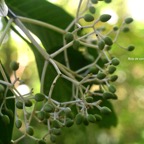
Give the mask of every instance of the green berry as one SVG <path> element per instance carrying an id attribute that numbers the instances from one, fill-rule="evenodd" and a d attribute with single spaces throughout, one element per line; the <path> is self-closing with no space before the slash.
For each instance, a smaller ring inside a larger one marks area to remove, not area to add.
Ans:
<path id="1" fill-rule="evenodd" d="M 97 4 L 98 2 L 98 0 L 92 0 L 90 1 L 94 4 Z"/>
<path id="2" fill-rule="evenodd" d="M 111 63 L 115 66 L 119 65 L 120 62 L 118 58 L 113 58 L 111 61 Z"/>
<path id="3" fill-rule="evenodd" d="M 133 22 L 133 18 L 126 18 L 125 21 L 126 24 L 129 24 Z"/>
<path id="4" fill-rule="evenodd" d="M 125 32 L 125 33 L 130 31 L 131 30 L 127 27 L 125 27 L 121 30 L 124 32 Z"/>
<path id="5" fill-rule="evenodd" d="M 110 21 L 111 15 L 107 14 L 102 14 L 104 15 L 101 15 L 99 19 L 100 19 L 101 22 L 107 22 L 109 19 Z"/>
<path id="6" fill-rule="evenodd" d="M 103 0 L 107 3 L 111 3 L 113 1 L 111 0 Z"/>
<path id="7" fill-rule="evenodd" d="M 39 144 L 45 144 L 47 143 L 43 140 L 39 140 L 38 143 Z"/>
<path id="8" fill-rule="evenodd" d="M 46 104 L 44 107 L 44 111 L 49 113 L 50 112 L 54 112 L 55 109 L 53 105 L 51 104 Z"/>
<path id="9" fill-rule="evenodd" d="M 32 126 L 28 126 L 26 129 L 26 133 L 30 135 L 31 137 L 34 133 L 34 130 Z"/>
<path id="10" fill-rule="evenodd" d="M 95 123 L 96 121 L 96 119 L 94 115 L 90 114 L 87 116 L 87 120 L 92 123 Z"/>
<path id="11" fill-rule="evenodd" d="M 10 68 L 14 71 L 18 70 L 19 66 L 19 63 L 15 61 L 12 61 L 10 64 Z"/>
<path id="12" fill-rule="evenodd" d="M 26 100 L 25 103 L 26 108 L 27 107 L 31 107 L 33 103 L 29 100 Z"/>
<path id="13" fill-rule="evenodd" d="M 37 113 L 37 116 L 39 120 L 44 120 L 45 118 L 45 112 L 43 111 L 41 111 Z"/>
<path id="14" fill-rule="evenodd" d="M 111 113 L 111 111 L 108 107 L 104 106 L 102 108 L 101 106 L 100 112 L 103 114 L 107 114 Z"/>
<path id="15" fill-rule="evenodd" d="M 64 107 L 64 111 L 66 115 L 71 113 L 72 112 L 70 108 L 69 107 L 66 107 L 65 109 Z"/>
<path id="16" fill-rule="evenodd" d="M 80 44 L 80 42 L 76 40 L 74 40 L 73 44 L 73 48 L 76 50 L 79 48 Z"/>
<path id="17" fill-rule="evenodd" d="M 51 132 L 55 135 L 60 135 L 61 133 L 61 129 L 57 128 L 53 128 Z"/>
<path id="18" fill-rule="evenodd" d="M 93 102 L 93 97 L 89 96 L 86 97 L 86 102 L 91 103 Z"/>
<path id="19" fill-rule="evenodd" d="M 67 32 L 65 35 L 65 38 L 66 42 L 71 42 L 74 38 L 73 34 L 71 32 Z"/>
<path id="20" fill-rule="evenodd" d="M 15 122 L 15 124 L 18 129 L 21 128 L 22 124 L 22 121 L 19 119 L 18 118 Z"/>
<path id="21" fill-rule="evenodd" d="M 83 123 L 86 127 L 87 126 L 89 125 L 89 122 L 86 116 L 84 116 Z"/>
<path id="22" fill-rule="evenodd" d="M 84 117 L 81 113 L 80 113 L 76 115 L 75 120 L 76 124 L 79 125 L 82 123 L 83 123 Z"/>
<path id="23" fill-rule="evenodd" d="M 110 65 L 108 69 L 108 73 L 111 74 L 112 74 L 116 71 L 116 67 L 111 65 Z"/>
<path id="24" fill-rule="evenodd" d="M 104 92 L 103 94 L 103 98 L 106 99 L 113 99 L 114 97 L 114 95 L 112 93 L 108 92 Z"/>
<path id="25" fill-rule="evenodd" d="M 42 101 L 46 98 L 45 97 L 42 93 L 39 93 L 35 94 L 35 100 L 38 102 Z"/>
<path id="26" fill-rule="evenodd" d="M 66 127 L 71 127 L 74 123 L 74 121 L 72 119 L 68 118 L 67 117 L 65 124 Z"/>
<path id="27" fill-rule="evenodd" d="M 112 75 L 110 78 L 111 83 L 112 82 L 115 82 L 118 78 L 118 76 L 116 75 Z"/>
<path id="28" fill-rule="evenodd" d="M 96 119 L 96 121 L 101 121 L 102 119 L 102 117 L 98 114 L 94 114 L 94 115 Z"/>
<path id="29" fill-rule="evenodd" d="M 103 40 L 98 41 L 98 45 L 97 43 L 99 49 L 102 50 L 104 49 L 105 43 Z"/>
<path id="30" fill-rule="evenodd" d="M 111 84 L 108 88 L 111 93 L 115 93 L 116 92 L 116 88 L 112 85 Z"/>
<path id="31" fill-rule="evenodd" d="M 23 109 L 23 103 L 21 101 L 17 101 L 16 103 L 16 107 L 19 109 Z"/>
<path id="32" fill-rule="evenodd" d="M 10 124 L 10 119 L 8 115 L 4 115 L 0 118 L 2 118 L 2 120 L 4 123 L 6 125 Z"/>
<path id="33" fill-rule="evenodd" d="M 114 43 L 113 42 L 111 38 L 107 36 L 105 37 L 103 38 L 105 39 L 103 39 L 105 43 L 106 44 L 110 46 Z"/>
<path id="34" fill-rule="evenodd" d="M 0 93 L 4 92 L 5 89 L 3 85 L 0 84 Z"/>
<path id="35" fill-rule="evenodd" d="M 55 143 L 57 138 L 57 136 L 53 134 L 51 134 L 50 137 L 51 142 Z"/>
<path id="36" fill-rule="evenodd" d="M 135 48 L 135 47 L 131 45 L 132 46 L 128 46 L 127 50 L 129 51 L 133 51 Z"/>
<path id="37" fill-rule="evenodd" d="M 114 26 L 113 29 L 114 31 L 118 31 L 116 30 L 120 29 L 116 26 Z"/>
<path id="38" fill-rule="evenodd" d="M 94 6 L 90 6 L 89 9 L 89 11 L 93 14 L 95 14 L 96 10 Z"/>
<path id="39" fill-rule="evenodd" d="M 53 120 L 52 122 L 52 126 L 55 128 L 59 128 L 63 126 L 62 125 L 61 122 L 57 120 Z"/>
<path id="40" fill-rule="evenodd" d="M 102 72 L 100 72 L 97 74 L 97 78 L 100 79 L 100 80 L 105 78 L 106 76 L 106 74 Z"/>
<path id="41" fill-rule="evenodd" d="M 95 19 L 94 18 L 91 14 L 85 14 L 84 16 L 84 20 L 87 22 L 91 22 Z"/>

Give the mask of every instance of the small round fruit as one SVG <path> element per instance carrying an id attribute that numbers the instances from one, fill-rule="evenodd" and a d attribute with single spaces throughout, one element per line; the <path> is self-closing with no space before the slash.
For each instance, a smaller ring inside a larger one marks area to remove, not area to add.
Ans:
<path id="1" fill-rule="evenodd" d="M 86 102 L 91 103 L 93 102 L 93 97 L 91 96 L 87 96 L 86 98 Z"/>
<path id="2" fill-rule="evenodd" d="M 120 62 L 118 58 L 113 58 L 111 61 L 111 63 L 115 66 L 119 65 Z"/>
<path id="3" fill-rule="evenodd" d="M 130 46 L 129 45 L 127 49 L 128 51 L 132 51 L 136 48 L 135 47 L 131 45 Z"/>
<path id="4" fill-rule="evenodd" d="M 52 131 L 53 134 L 56 135 L 61 135 L 61 129 L 59 128 L 53 128 Z"/>
<path id="5" fill-rule="evenodd" d="M 116 71 L 116 67 L 111 65 L 110 65 L 108 69 L 108 73 L 111 74 L 112 74 Z"/>
<path id="6" fill-rule="evenodd" d="M 71 42 L 74 38 L 73 34 L 71 32 L 67 32 L 65 35 L 65 39 L 67 42 Z"/>
<path id="7" fill-rule="evenodd" d="M 116 92 L 116 88 L 112 85 L 111 84 L 108 88 L 111 93 L 115 93 Z"/>
<path id="8" fill-rule="evenodd" d="M 61 128 L 62 126 L 61 122 L 57 120 L 53 120 L 52 122 L 52 126 L 55 128 Z"/>
<path id="9" fill-rule="evenodd" d="M 113 42 L 111 38 L 107 36 L 105 37 L 103 38 L 105 39 L 103 39 L 106 45 L 107 44 L 109 46 L 113 45 Z"/>
<path id="10" fill-rule="evenodd" d="M 3 85 L 0 84 L 0 93 L 4 92 L 5 89 Z"/>
<path id="11" fill-rule="evenodd" d="M 21 128 L 22 124 L 22 121 L 19 119 L 18 118 L 15 122 L 15 124 L 18 129 Z"/>
<path id="12" fill-rule="evenodd" d="M 96 10 L 97 9 L 93 6 L 90 6 L 89 9 L 90 13 L 95 14 Z"/>
<path id="13" fill-rule="evenodd" d="M 26 100 L 25 103 L 26 108 L 27 107 L 31 107 L 33 103 L 29 100 Z"/>
<path id="14" fill-rule="evenodd" d="M 113 1 L 111 0 L 103 0 L 107 3 L 111 3 Z"/>
<path id="15" fill-rule="evenodd" d="M 101 106 L 100 112 L 103 114 L 107 114 L 111 113 L 111 109 L 107 108 L 109 107 L 104 106 L 102 108 Z"/>
<path id="16" fill-rule="evenodd" d="M 57 136 L 53 134 L 51 134 L 50 137 L 51 142 L 55 143 L 57 138 Z"/>
<path id="17" fill-rule="evenodd" d="M 32 126 L 28 126 L 26 129 L 26 133 L 30 135 L 31 137 L 34 133 L 34 130 Z"/>
<path id="18" fill-rule="evenodd" d="M 87 22 L 91 22 L 95 19 L 94 18 L 91 14 L 85 14 L 84 16 L 84 20 Z"/>
<path id="19" fill-rule="evenodd" d="M 94 114 L 94 115 L 96 119 L 96 121 L 101 121 L 102 120 L 102 116 L 98 114 Z"/>
<path id="20" fill-rule="evenodd" d="M 125 21 L 126 24 L 129 24 L 133 22 L 133 18 L 129 17 L 130 18 L 126 18 Z"/>
<path id="21" fill-rule="evenodd" d="M 87 116 L 84 116 L 83 123 L 86 127 L 87 126 L 89 125 L 89 120 L 88 122 Z"/>
<path id="22" fill-rule="evenodd" d="M 96 119 L 94 115 L 90 114 L 87 116 L 87 120 L 92 123 L 95 123 L 96 121 Z"/>
<path id="23" fill-rule="evenodd" d="M 51 104 L 46 104 L 44 107 L 44 111 L 49 113 L 50 112 L 54 112 L 55 109 L 53 105 Z"/>
<path id="24" fill-rule="evenodd" d="M 70 108 L 68 107 L 64 108 L 65 115 L 66 114 L 70 114 L 72 112 Z"/>
<path id="25" fill-rule="evenodd" d="M 80 42 L 76 40 L 74 40 L 73 44 L 73 48 L 76 50 L 79 48 L 80 44 Z"/>
<path id="26" fill-rule="evenodd" d="M 115 82 L 118 78 L 118 76 L 116 75 L 112 75 L 110 78 L 111 83 L 112 82 Z"/>
<path id="27" fill-rule="evenodd" d="M 98 41 L 98 45 L 97 43 L 99 49 L 102 50 L 104 49 L 105 43 L 103 40 Z"/>
<path id="28" fill-rule="evenodd" d="M 43 140 L 39 140 L 38 143 L 39 144 L 45 144 L 47 143 Z"/>
<path id="29" fill-rule="evenodd" d="M 4 115 L 0 118 L 2 118 L 2 120 L 4 123 L 6 125 L 10 124 L 10 119 L 8 115 Z"/>
<path id="30" fill-rule="evenodd" d="M 72 119 L 68 118 L 67 117 L 65 124 L 66 127 L 71 127 L 74 123 L 74 121 Z"/>
<path id="31" fill-rule="evenodd" d="M 17 101 L 16 103 L 16 107 L 19 109 L 23 109 L 23 103 L 21 101 Z"/>
<path id="32" fill-rule="evenodd" d="M 102 72 L 100 72 L 97 74 L 97 78 L 100 79 L 100 80 L 105 78 L 106 76 L 106 74 Z"/>
<path id="33" fill-rule="evenodd" d="M 111 15 L 107 14 L 102 14 L 104 15 L 101 15 L 99 19 L 100 19 L 101 22 L 107 22 L 109 19 L 110 21 Z"/>
<path id="34" fill-rule="evenodd" d="M 79 125 L 82 123 L 83 123 L 84 117 L 81 113 L 80 113 L 76 115 L 75 120 L 76 124 Z"/>
<path id="35" fill-rule="evenodd" d="M 44 100 L 45 98 L 45 97 L 42 93 L 38 93 L 36 94 L 35 95 L 35 100 L 38 102 L 40 102 Z"/>
<path id="36" fill-rule="evenodd" d="M 121 30 L 124 32 L 125 32 L 125 33 L 130 31 L 131 30 L 127 27 L 125 27 Z"/>
<path id="37" fill-rule="evenodd" d="M 15 61 L 12 61 L 10 64 L 10 68 L 14 71 L 18 70 L 19 66 L 19 63 Z"/>
<path id="38" fill-rule="evenodd" d="M 120 29 L 116 26 L 114 26 L 113 29 L 114 31 L 118 31 L 116 30 Z"/>
<path id="39" fill-rule="evenodd" d="M 112 93 L 108 92 L 104 92 L 103 94 L 103 98 L 106 99 L 113 99 L 114 95 Z"/>
<path id="40" fill-rule="evenodd" d="M 94 4 L 97 4 L 98 2 L 98 0 L 92 0 L 90 1 Z"/>
<path id="41" fill-rule="evenodd" d="M 39 111 L 37 114 L 38 119 L 40 120 L 44 120 L 45 118 L 45 112 L 43 111 Z"/>

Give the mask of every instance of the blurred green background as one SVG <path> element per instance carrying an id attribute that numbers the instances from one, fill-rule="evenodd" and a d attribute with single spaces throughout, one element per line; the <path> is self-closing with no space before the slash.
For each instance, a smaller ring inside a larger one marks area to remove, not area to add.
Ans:
<path id="1" fill-rule="evenodd" d="M 133 44 L 137 48 L 132 52 L 130 53 L 116 46 L 112 49 L 111 53 L 116 56 L 120 59 L 121 63 L 118 68 L 116 73 L 120 76 L 116 83 L 117 90 L 118 100 L 112 102 L 116 112 L 118 119 L 118 125 L 109 129 L 104 129 L 96 127 L 98 126 L 90 125 L 89 127 L 75 126 L 69 129 L 65 129 L 61 136 L 60 136 L 58 140 L 58 144 L 76 144 L 80 143 L 87 144 L 143 144 L 144 142 L 144 84 L 143 86 L 144 80 L 144 30 L 144 2 L 141 0 L 113 0 L 113 2 L 107 5 L 102 3 L 99 8 L 98 13 L 105 12 L 112 14 L 114 18 L 110 25 L 118 25 L 114 22 L 117 22 L 119 26 L 123 19 L 130 16 L 134 18 L 134 22 L 130 26 L 130 32 L 126 33 L 121 33 L 119 37 L 119 43 L 124 46 L 128 47 L 128 44 Z M 7 72 L 11 73 L 9 66 L 9 62 L 17 59 L 18 62 L 20 62 L 20 69 L 17 74 L 24 80 L 24 84 L 18 87 L 21 91 L 25 93 L 30 90 L 29 87 L 33 87 L 35 92 L 39 92 L 39 85 L 38 74 L 36 68 L 35 60 L 33 54 L 27 44 L 22 41 L 14 32 L 10 31 L 11 36 L 7 35 L 5 41 L 0 49 L 0 56 L 1 60 L 7 67 Z M 49 1 L 62 7 L 69 13 L 72 15 L 75 13 L 77 7 L 78 1 L 72 0 L 49 0 Z M 1 24 L 0 28 L 3 29 L 3 25 Z M 13 75 L 11 75 L 11 79 L 13 79 Z M 24 141 L 21 143 L 25 143 Z M 2 23 L 4 24 L 3 20 Z"/>

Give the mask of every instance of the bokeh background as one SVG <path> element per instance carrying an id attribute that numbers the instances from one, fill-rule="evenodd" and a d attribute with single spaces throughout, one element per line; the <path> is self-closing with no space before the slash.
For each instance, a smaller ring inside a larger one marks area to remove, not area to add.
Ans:
<path id="1" fill-rule="evenodd" d="M 134 21 L 130 26 L 130 32 L 120 34 L 119 39 L 119 43 L 124 46 L 128 46 L 128 44 L 133 44 L 137 48 L 132 52 L 128 52 L 123 49 L 116 47 L 112 49 L 111 53 L 119 58 L 121 62 L 117 69 L 116 73 L 120 76 L 116 83 L 117 90 L 118 100 L 112 102 L 116 113 L 118 118 L 118 125 L 109 129 L 103 129 L 96 126 L 91 125 L 85 129 L 81 126 L 75 126 L 71 128 L 64 130 L 63 134 L 59 137 L 58 144 L 76 144 L 80 143 L 87 144 L 143 144 L 144 142 L 144 7 L 144 0 L 113 0 L 113 2 L 107 5 L 102 3 L 99 7 L 98 12 L 99 13 L 107 12 L 113 16 L 112 21 L 108 21 L 110 25 L 119 25 L 125 17 L 133 17 Z M 11 79 L 14 79 L 11 71 L 9 68 L 9 62 L 13 60 L 17 60 L 20 64 L 20 68 L 18 74 L 24 81 L 22 85 L 18 86 L 18 89 L 23 93 L 27 93 L 33 86 L 35 93 L 39 91 L 39 82 L 34 55 L 26 43 L 13 32 L 9 31 L 1 48 L 0 49 L 0 58 L 2 62 L 6 67 L 7 71 L 11 74 Z M 79 0 L 48 0 L 51 2 L 59 6 L 64 8 L 67 12 L 74 16 L 77 6 Z M 1 31 L 4 27 L 5 23 L 2 19 L 0 27 Z"/>

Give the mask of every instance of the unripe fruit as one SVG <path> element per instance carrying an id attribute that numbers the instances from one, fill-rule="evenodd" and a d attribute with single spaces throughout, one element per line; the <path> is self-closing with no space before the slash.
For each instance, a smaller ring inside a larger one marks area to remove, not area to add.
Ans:
<path id="1" fill-rule="evenodd" d="M 110 65 L 108 69 L 108 73 L 111 74 L 112 74 L 116 71 L 116 67 L 111 65 Z"/>
<path id="2" fill-rule="evenodd" d="M 47 143 L 43 140 L 39 140 L 38 143 L 39 144 L 45 144 Z"/>
<path id="3" fill-rule="evenodd" d="M 86 97 L 86 102 L 91 103 L 93 102 L 93 97 L 89 96 Z"/>
<path id="4" fill-rule="evenodd" d="M 84 116 L 83 123 L 86 127 L 87 126 L 89 125 L 89 122 L 86 116 Z"/>
<path id="5" fill-rule="evenodd" d="M 60 135 L 61 133 L 61 129 L 57 128 L 53 128 L 52 131 L 53 134 L 56 135 Z"/>
<path id="6" fill-rule="evenodd" d="M 96 119 L 96 121 L 101 121 L 102 119 L 102 117 L 100 115 L 96 114 L 94 114 L 94 115 Z"/>
<path id="7" fill-rule="evenodd" d="M 50 112 L 54 112 L 55 109 L 53 105 L 51 104 L 46 104 L 44 107 L 44 111 L 50 113 Z"/>
<path id="8" fill-rule="evenodd" d="M 30 135 L 31 137 L 34 133 L 34 130 L 32 126 L 28 126 L 26 129 L 26 133 Z"/>
<path id="9" fill-rule="evenodd" d="M 98 0 L 92 0 L 90 1 L 94 4 L 97 4 L 98 2 Z"/>
<path id="10" fill-rule="evenodd" d="M 107 3 L 111 3 L 113 1 L 111 0 L 103 0 Z"/>
<path id="11" fill-rule="evenodd" d="M 113 30 L 116 31 L 119 29 L 116 25 L 114 28 L 113 26 Z"/>
<path id="12" fill-rule="evenodd" d="M 101 41 L 98 41 L 98 48 L 101 50 L 103 50 L 105 45 L 105 42 L 103 40 L 99 40 Z"/>
<path id="13" fill-rule="evenodd" d="M 46 98 L 45 97 L 42 93 L 39 93 L 35 94 L 35 100 L 38 102 L 42 101 Z"/>
<path id="14" fill-rule="evenodd" d="M 4 92 L 5 89 L 3 85 L 0 84 L 0 93 Z"/>
<path id="15" fill-rule="evenodd" d="M 116 92 L 116 88 L 112 85 L 111 84 L 108 88 L 111 93 L 115 93 Z"/>
<path id="16" fill-rule="evenodd" d="M 43 111 L 41 111 L 37 113 L 37 116 L 39 120 L 44 120 L 45 118 L 45 112 Z"/>
<path id="17" fill-rule="evenodd" d="M 89 9 L 89 11 L 93 14 L 95 14 L 96 10 L 94 6 L 90 6 Z"/>
<path id="18" fill-rule="evenodd" d="M 119 65 L 120 62 L 118 58 L 113 58 L 111 61 L 111 63 L 115 66 Z"/>
<path id="19" fill-rule="evenodd" d="M 107 36 L 105 37 L 103 38 L 105 39 L 103 39 L 105 43 L 106 44 L 110 46 L 114 43 L 113 42 L 111 38 Z"/>
<path id="20" fill-rule="evenodd" d="M 81 113 L 80 113 L 76 115 L 75 120 L 76 124 L 79 125 L 82 123 L 83 123 L 84 117 Z"/>
<path id="21" fill-rule="evenodd" d="M 96 121 L 96 119 L 94 115 L 90 114 L 87 116 L 87 120 L 92 123 L 95 123 Z"/>
<path id="22" fill-rule="evenodd" d="M 135 47 L 131 45 L 132 46 L 128 46 L 127 50 L 129 51 L 133 51 L 135 48 Z"/>
<path id="23" fill-rule="evenodd" d="M 74 38 L 72 33 L 71 32 L 67 32 L 65 35 L 65 38 L 66 42 L 71 42 Z"/>
<path id="24" fill-rule="evenodd" d="M 130 31 L 131 30 L 127 27 L 125 27 L 121 30 L 124 32 L 125 32 L 125 33 Z"/>
<path id="25" fill-rule="evenodd" d="M 99 19 L 100 19 L 101 22 L 107 22 L 111 17 L 112 16 L 108 14 L 104 14 L 102 15 L 101 15 Z"/>
<path id="26" fill-rule="evenodd" d="M 12 61 L 10 64 L 10 68 L 14 71 L 18 70 L 19 66 L 19 63 L 15 61 Z"/>
<path id="27" fill-rule="evenodd" d="M 76 40 L 74 40 L 73 44 L 73 48 L 76 50 L 79 48 L 80 44 L 80 42 Z"/>
<path id="28" fill-rule="evenodd" d="M 71 127 L 74 123 L 74 121 L 72 119 L 68 118 L 67 117 L 65 124 L 66 127 Z"/>
<path id="29" fill-rule="evenodd" d="M 126 18 L 125 21 L 126 24 L 131 24 L 129 23 L 133 22 L 133 18 Z"/>
<path id="30" fill-rule="evenodd" d="M 59 128 L 63 126 L 62 125 L 61 122 L 57 120 L 53 120 L 52 122 L 52 126 L 55 128 Z"/>
<path id="31" fill-rule="evenodd" d="M 84 16 L 84 20 L 87 22 L 91 22 L 95 19 L 94 18 L 91 14 L 85 14 Z"/>
<path id="32" fill-rule="evenodd" d="M 110 78 L 111 83 L 112 82 L 115 82 L 118 78 L 118 76 L 116 75 L 112 75 Z"/>
<path id="33" fill-rule="evenodd" d="M 103 114 L 107 114 L 111 113 L 111 111 L 108 107 L 104 106 L 102 108 L 101 106 L 100 112 Z"/>
<path id="34" fill-rule="evenodd" d="M 103 98 L 106 99 L 113 99 L 114 95 L 112 93 L 108 92 L 104 92 L 103 94 Z"/>
<path id="35" fill-rule="evenodd" d="M 106 74 L 102 72 L 100 72 L 97 74 L 97 78 L 100 79 L 100 80 L 105 78 L 106 76 Z"/>
<path id="36" fill-rule="evenodd" d="M 19 109 L 23 109 L 23 103 L 21 101 L 17 101 L 16 103 L 16 107 Z"/>
<path id="37" fill-rule="evenodd" d="M 25 103 L 26 108 L 27 107 L 31 107 L 32 106 L 32 102 L 30 100 L 26 100 Z"/>
<path id="38" fill-rule="evenodd" d="M 72 112 L 70 108 L 68 107 L 67 106 L 64 110 L 65 114 L 70 114 Z"/>
<path id="39" fill-rule="evenodd" d="M 50 137 L 51 142 L 55 143 L 57 138 L 57 136 L 53 134 L 51 134 Z"/>
<path id="40" fill-rule="evenodd" d="M 22 121 L 19 119 L 18 118 L 15 122 L 15 124 L 18 129 L 21 128 L 22 124 Z"/>
<path id="41" fill-rule="evenodd" d="M 8 115 L 4 115 L 0 118 L 2 118 L 2 120 L 4 123 L 6 125 L 10 124 L 10 119 Z"/>

